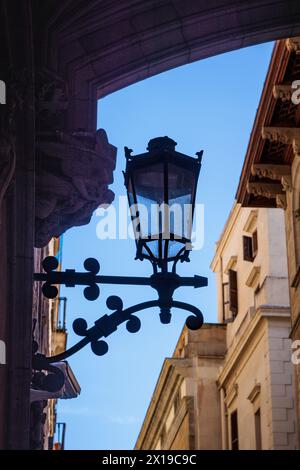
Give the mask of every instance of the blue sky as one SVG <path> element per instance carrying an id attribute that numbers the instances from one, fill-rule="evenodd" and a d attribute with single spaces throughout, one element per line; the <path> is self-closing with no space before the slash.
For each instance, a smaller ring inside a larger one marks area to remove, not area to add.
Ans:
<path id="1" fill-rule="evenodd" d="M 214 252 L 214 248 L 232 206 L 250 134 L 272 51 L 272 44 L 268 43 L 214 57 L 175 69 L 130 86 L 99 101 L 98 108 L 98 125 L 107 131 L 110 142 L 118 147 L 117 164 L 112 189 L 116 195 L 116 209 L 119 195 L 125 195 L 122 172 L 125 166 L 123 147 L 128 146 L 138 153 L 145 151 L 148 141 L 154 137 L 167 135 L 178 142 L 177 150 L 190 155 L 204 148 L 203 163 L 198 185 L 197 202 L 205 205 L 204 248 L 191 254 L 191 262 L 179 266 L 178 273 L 184 275 L 200 274 L 209 278 L 209 287 L 200 289 L 186 288 L 177 289 L 174 299 L 191 302 L 202 310 L 206 322 L 217 322 L 215 279 L 209 268 Z M 69 361 L 82 388 L 80 398 L 59 402 L 58 421 L 67 422 L 66 449 L 130 449 L 134 446 L 164 359 L 172 354 L 186 317 L 184 312 L 174 311 L 171 325 L 160 325 L 157 310 L 138 313 L 143 325 L 137 334 L 129 334 L 123 324 L 108 340 L 109 352 L 103 357 L 95 357 L 88 346 Z M 85 257 L 96 257 L 100 262 L 102 274 L 147 276 L 151 274 L 150 262 L 134 261 L 135 247 L 133 240 L 99 240 L 95 233 L 100 217 L 95 215 L 87 226 L 73 228 L 65 234 L 63 244 L 63 269 L 74 268 L 81 270 Z M 72 332 L 72 321 L 78 317 L 85 317 L 90 327 L 97 318 L 108 312 L 105 303 L 108 295 L 120 295 L 125 307 L 139 302 L 156 298 L 156 293 L 150 287 L 120 286 L 100 286 L 100 298 L 94 302 L 85 301 L 80 287 L 62 290 L 61 294 L 68 297 L 67 325 L 69 347 L 79 339 Z"/>

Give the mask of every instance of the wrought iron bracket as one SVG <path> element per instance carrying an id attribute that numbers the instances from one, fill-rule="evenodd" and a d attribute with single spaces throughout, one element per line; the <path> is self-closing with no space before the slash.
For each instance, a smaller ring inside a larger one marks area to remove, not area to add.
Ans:
<path id="1" fill-rule="evenodd" d="M 99 297 L 100 291 L 98 284 L 148 285 L 156 290 L 159 299 L 140 303 L 125 309 L 121 298 L 117 296 L 109 296 L 106 303 L 109 310 L 115 310 L 109 315 L 105 314 L 97 320 L 93 326 L 89 329 L 85 319 L 79 318 L 73 322 L 73 331 L 82 338 L 79 342 L 61 354 L 51 357 L 46 357 L 35 352 L 33 360 L 33 367 L 39 370 L 50 370 L 45 367 L 52 363 L 61 361 L 69 357 L 89 344 L 96 355 L 104 355 L 108 350 L 108 345 L 102 338 L 106 338 L 117 330 L 118 326 L 126 321 L 126 329 L 132 333 L 139 331 L 141 324 L 140 319 L 134 314 L 139 311 L 155 307 L 160 308 L 160 319 L 163 324 L 171 323 L 171 307 L 187 310 L 190 314 L 186 320 L 186 324 L 189 329 L 196 330 L 202 327 L 203 321 L 203 315 L 198 308 L 190 304 L 173 300 L 174 291 L 179 287 L 190 286 L 196 288 L 207 286 L 207 278 L 199 276 L 189 277 L 181 277 L 175 272 L 156 272 L 148 278 L 140 277 L 106 276 L 99 275 L 100 266 L 98 261 L 93 258 L 85 259 L 84 266 L 87 272 L 77 272 L 73 269 L 67 269 L 63 271 L 55 271 L 58 267 L 58 260 L 54 257 L 46 257 L 42 264 L 45 273 L 34 273 L 34 281 L 43 281 L 42 292 L 48 298 L 55 298 L 58 294 L 57 285 L 64 285 L 69 288 L 78 285 L 84 285 L 84 295 L 87 300 L 95 300 Z"/>
<path id="2" fill-rule="evenodd" d="M 111 276 L 99 275 L 100 265 L 98 261 L 93 258 L 89 258 L 84 261 L 84 267 L 87 272 L 77 272 L 73 269 L 67 269 L 64 271 L 56 271 L 59 263 L 56 257 L 50 256 L 43 260 L 42 265 L 45 273 L 34 273 L 34 281 L 43 281 L 42 291 L 45 297 L 50 298 L 55 298 L 58 294 L 58 290 L 57 285 L 64 285 L 67 287 L 74 287 L 78 285 L 86 286 L 83 293 L 86 299 L 92 301 L 96 300 L 100 294 L 99 284 L 138 285 L 150 286 L 157 290 L 159 296 L 163 296 L 165 289 L 169 289 L 173 293 L 178 287 L 189 286 L 196 288 L 207 286 L 208 282 L 206 277 L 199 276 L 187 277 L 182 277 L 174 272 L 155 272 L 152 276 L 148 277 L 116 276 Z"/>
<path id="3" fill-rule="evenodd" d="M 62 361 L 71 356 L 89 344 L 94 354 L 101 356 L 107 353 L 108 349 L 108 345 L 106 341 L 100 338 L 106 338 L 116 331 L 119 325 L 126 322 L 126 328 L 128 332 L 135 333 L 139 331 L 141 326 L 141 320 L 134 314 L 139 311 L 155 307 L 162 307 L 159 300 L 143 302 L 123 310 L 123 303 L 120 297 L 116 296 L 109 296 L 106 302 L 107 308 L 115 311 L 109 315 L 105 314 L 95 322 L 93 327 L 89 328 L 85 319 L 79 318 L 73 322 L 73 329 L 76 334 L 82 338 L 78 343 L 62 353 L 51 357 L 46 357 L 40 354 L 35 354 L 33 360 L 33 368 L 40 370 L 49 370 L 49 364 Z M 201 328 L 203 321 L 203 316 L 200 310 L 194 306 L 183 302 L 171 300 L 168 308 L 172 307 L 185 310 L 191 313 L 186 320 L 186 324 L 189 329 L 194 330 Z"/>

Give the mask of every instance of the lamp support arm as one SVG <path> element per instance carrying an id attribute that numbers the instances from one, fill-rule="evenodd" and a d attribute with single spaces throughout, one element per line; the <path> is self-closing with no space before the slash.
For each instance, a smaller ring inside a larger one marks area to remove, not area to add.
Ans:
<path id="1" fill-rule="evenodd" d="M 41 354 L 37 353 L 37 345 L 33 348 L 35 353 L 33 357 L 33 368 L 37 370 L 49 370 L 49 364 L 62 361 L 75 354 L 89 344 L 94 354 L 101 356 L 107 353 L 108 349 L 107 342 L 100 338 L 106 338 L 116 331 L 119 325 L 126 322 L 127 332 L 134 333 L 138 332 L 141 326 L 141 320 L 134 314 L 139 311 L 161 306 L 160 300 L 149 301 L 140 303 L 123 310 L 123 303 L 120 297 L 116 296 L 111 296 L 107 299 L 106 304 L 109 309 L 115 311 L 109 315 L 104 315 L 94 322 L 94 326 L 89 328 L 85 319 L 79 318 L 73 322 L 73 330 L 77 335 L 83 338 L 73 346 L 62 353 L 51 357 L 47 357 Z M 189 329 L 195 330 L 200 328 L 203 323 L 203 316 L 200 310 L 192 305 L 182 302 L 170 300 L 170 307 L 186 310 L 191 313 L 186 320 L 186 324 Z"/>
<path id="2" fill-rule="evenodd" d="M 182 277 L 173 272 L 165 272 L 155 273 L 149 277 L 125 276 L 106 276 L 98 274 L 100 266 L 97 260 L 93 258 L 85 259 L 84 266 L 87 272 L 78 272 L 73 269 L 67 269 L 64 271 L 57 271 L 58 263 L 56 257 L 48 257 L 43 260 L 44 273 L 34 273 L 34 281 L 39 281 L 44 282 L 42 289 L 43 294 L 48 298 L 55 298 L 58 294 L 58 290 L 57 285 L 63 285 L 67 287 L 74 287 L 78 285 L 86 286 L 84 290 L 84 296 L 89 300 L 95 300 L 99 297 L 100 291 L 98 284 L 135 285 L 150 286 L 160 292 L 164 289 L 170 289 L 173 293 L 178 287 L 189 286 L 196 288 L 207 286 L 207 278 L 202 276 Z"/>

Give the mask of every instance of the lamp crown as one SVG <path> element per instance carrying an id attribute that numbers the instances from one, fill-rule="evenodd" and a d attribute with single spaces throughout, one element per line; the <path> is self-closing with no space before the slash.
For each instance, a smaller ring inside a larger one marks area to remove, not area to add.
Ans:
<path id="1" fill-rule="evenodd" d="M 148 144 L 147 150 L 150 152 L 162 151 L 165 150 L 174 151 L 177 144 L 175 141 L 167 136 L 163 136 L 165 137 L 159 137 L 151 139 Z"/>

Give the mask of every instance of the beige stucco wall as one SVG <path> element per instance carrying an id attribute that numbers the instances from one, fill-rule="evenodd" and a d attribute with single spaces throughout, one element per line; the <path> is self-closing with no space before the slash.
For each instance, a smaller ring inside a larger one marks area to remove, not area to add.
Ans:
<path id="1" fill-rule="evenodd" d="M 184 418 L 179 428 L 178 429 L 174 439 L 170 447 L 170 450 L 190 450 L 189 431 L 189 415 L 187 414 Z"/>
<path id="2" fill-rule="evenodd" d="M 226 410 L 229 417 L 234 410 L 238 411 L 239 449 L 256 449 L 254 414 L 259 407 L 261 414 L 262 442 L 262 449 L 276 449 L 281 450 L 297 448 L 297 425 L 294 389 L 294 374 L 290 358 L 291 344 L 289 337 L 290 326 L 289 318 L 278 312 L 273 314 L 269 311 L 257 313 L 241 341 L 241 348 L 236 355 L 234 350 L 227 358 L 227 362 L 220 376 L 220 383 L 226 392 Z M 251 399 L 251 393 L 257 388 L 255 399 Z M 230 436 L 230 420 L 228 420 L 228 433 Z M 227 443 L 227 447 L 230 448 L 230 438 Z"/>
<path id="3" fill-rule="evenodd" d="M 236 204 L 231 213 L 216 249 L 216 254 L 211 265 L 217 276 L 218 292 L 222 291 L 219 284 L 227 280 L 226 270 L 228 266 L 237 271 L 238 287 L 238 313 L 235 319 L 227 324 L 227 351 L 224 367 L 219 376 L 219 386 L 225 396 L 223 418 L 226 424 L 223 430 L 223 448 L 230 448 L 230 416 L 234 409 L 238 411 L 239 449 L 256 449 L 256 440 L 254 415 L 259 407 L 261 415 L 262 449 L 292 449 L 297 447 L 297 439 L 296 412 L 294 386 L 294 374 L 291 358 L 289 291 L 284 220 L 284 212 L 279 209 L 260 209 L 242 208 Z M 256 228 L 258 235 L 258 252 L 253 262 L 245 261 L 243 257 L 243 235 L 251 235 Z M 222 322 L 223 308 L 222 297 L 218 299 L 218 318 Z M 256 276 L 250 276 L 256 271 Z"/>
<path id="4" fill-rule="evenodd" d="M 227 269 L 230 265 L 230 259 L 237 258 L 232 267 L 238 272 L 238 290 L 240 294 L 238 301 L 238 315 L 234 323 L 228 325 L 228 337 L 229 345 L 250 307 L 255 307 L 256 303 L 254 293 L 256 286 L 265 284 L 263 303 L 269 304 L 289 306 L 289 294 L 287 280 L 287 265 L 285 241 L 284 212 L 278 209 L 259 209 L 241 208 L 239 204 L 235 204 L 217 247 L 216 254 L 212 263 L 212 268 L 216 275 L 218 298 L 218 321 L 223 322 L 223 310 L 221 285 L 228 280 Z M 258 238 L 258 251 L 254 261 L 250 262 L 243 259 L 243 235 L 250 235 L 257 228 Z M 254 267 L 258 267 L 261 271 L 253 287 L 247 287 L 247 281 Z M 254 213 L 258 216 L 248 231 L 244 230 L 246 224 Z M 272 283 L 268 283 L 269 277 L 273 277 Z"/>
<path id="5" fill-rule="evenodd" d="M 219 393 L 216 380 L 219 371 L 223 363 L 226 346 L 225 337 L 227 328 L 223 325 L 205 324 L 199 331 L 190 331 L 185 327 L 182 332 L 172 358 L 165 361 L 136 444 L 136 449 L 171 449 L 175 450 L 200 449 L 221 449 L 222 444 L 220 422 L 221 418 Z M 180 399 L 175 408 L 175 398 L 179 394 Z M 165 430 L 165 436 L 163 440 L 161 438 L 163 426 Z"/>
<path id="6" fill-rule="evenodd" d="M 248 398 L 256 383 L 262 386 L 259 399 L 259 403 L 261 407 L 261 414 L 263 433 L 263 448 L 271 448 L 271 434 L 269 426 L 270 422 L 270 407 L 266 405 L 270 402 L 270 392 L 267 384 L 268 370 L 267 352 L 268 348 L 266 332 L 266 328 L 264 324 L 260 329 L 252 340 L 242 357 L 239 357 L 238 362 L 231 370 L 227 379 L 222 385 L 226 391 L 227 401 L 226 411 L 229 417 L 234 410 L 238 409 L 238 422 L 239 444 L 239 449 L 255 449 L 254 414 L 253 405 Z M 228 430 L 230 436 L 230 418 L 228 421 Z M 236 386 L 236 393 L 231 392 Z M 229 441 L 226 447 L 231 448 Z"/>

